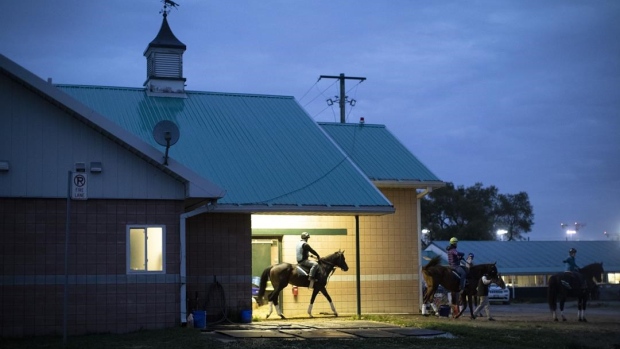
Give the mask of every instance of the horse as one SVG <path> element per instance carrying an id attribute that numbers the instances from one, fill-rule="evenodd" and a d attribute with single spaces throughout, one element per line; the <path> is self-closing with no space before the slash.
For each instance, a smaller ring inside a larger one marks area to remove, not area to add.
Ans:
<path id="1" fill-rule="evenodd" d="M 282 319 L 286 319 L 278 303 L 279 293 L 290 284 L 299 287 L 309 287 L 310 283 L 307 272 L 300 271 L 300 266 L 284 262 L 267 267 L 263 272 L 261 276 L 258 295 L 258 302 L 262 305 L 267 283 L 270 280 L 274 289 L 272 293 L 268 296 L 269 306 L 269 312 L 266 317 L 267 319 L 272 313 L 274 304 L 278 314 Z M 346 272 L 349 269 L 344 256 L 344 251 L 338 251 L 318 260 L 318 267 L 315 277 L 316 279 L 307 313 L 312 317 L 312 308 L 317 295 L 320 292 L 324 295 L 336 317 L 339 316 L 337 312 L 331 298 L 327 292 L 326 287 L 329 277 L 335 272 L 335 268 L 339 268 Z"/>
<path id="2" fill-rule="evenodd" d="M 422 315 L 428 315 L 426 306 L 430 303 L 435 313 L 438 313 L 436 306 L 432 301 L 435 293 L 440 284 L 448 291 L 452 292 L 453 316 L 456 318 L 463 313 L 459 310 L 457 293 L 459 292 L 460 283 L 458 275 L 449 267 L 440 265 L 440 256 L 435 256 L 422 269 L 424 279 L 427 285 L 427 291 L 423 298 Z M 492 278 L 496 278 L 498 274 L 496 263 L 490 264 L 479 264 L 470 268 L 467 278 L 469 283 L 475 283 L 475 288 L 479 279 L 485 274 Z M 473 310 L 470 305 L 470 311 L 473 318 Z"/>
<path id="3" fill-rule="evenodd" d="M 603 263 L 593 263 L 581 268 L 576 272 L 563 272 L 550 276 L 548 280 L 548 301 L 551 312 L 554 321 L 558 321 L 556 310 L 558 297 L 559 295 L 560 311 L 563 322 L 567 320 L 563 313 L 565 301 L 567 297 L 576 297 L 578 309 L 578 321 L 583 322 L 587 322 L 585 315 L 587 300 L 591 291 L 597 286 L 596 283 L 602 282 L 602 275 L 604 274 Z"/>

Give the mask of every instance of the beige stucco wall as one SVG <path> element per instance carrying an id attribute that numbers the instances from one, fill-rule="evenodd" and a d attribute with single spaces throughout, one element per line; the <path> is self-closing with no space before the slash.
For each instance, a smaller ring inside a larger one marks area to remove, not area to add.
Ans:
<path id="1" fill-rule="evenodd" d="M 415 190 L 393 189 L 383 189 L 383 193 L 394 205 L 397 213 L 381 216 L 359 216 L 360 232 L 360 265 L 361 313 L 419 313 L 419 245 L 417 215 L 417 200 Z M 347 235 L 336 235 L 332 236 L 320 235 L 312 236 L 309 243 L 322 257 L 340 250 L 344 250 L 349 272 L 337 270 L 330 279 L 327 289 L 331 296 L 339 314 L 357 314 L 357 270 L 355 216 L 279 216 L 259 217 L 253 216 L 252 229 L 283 228 L 298 229 L 309 228 L 320 229 L 335 228 L 347 230 Z M 305 316 L 310 299 L 311 290 L 300 288 L 298 296 L 294 297 L 290 286 L 283 291 L 283 311 L 286 316 Z M 299 236 L 285 235 L 282 239 L 282 261 L 295 263 L 295 245 L 299 240 Z M 319 295 L 314 305 L 313 314 L 324 312 L 332 313 L 326 298 Z"/>

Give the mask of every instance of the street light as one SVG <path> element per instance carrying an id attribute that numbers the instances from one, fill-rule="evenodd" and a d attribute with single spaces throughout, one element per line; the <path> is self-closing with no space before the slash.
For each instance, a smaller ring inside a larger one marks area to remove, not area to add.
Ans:
<path id="1" fill-rule="evenodd" d="M 499 229 L 497 230 L 497 234 L 498 236 L 500 241 L 502 241 L 504 240 L 504 236 L 508 233 L 508 231 L 504 229 Z"/>
<path id="2" fill-rule="evenodd" d="M 578 232 L 575 230 L 566 230 L 566 232 L 568 240 L 572 240 L 572 238 L 570 238 Z"/>
<path id="3" fill-rule="evenodd" d="M 424 237 L 424 240 L 426 244 L 430 244 L 431 241 L 432 243 L 431 232 L 429 229 L 425 228 L 426 229 L 422 229 L 422 231 L 421 231 Z"/>

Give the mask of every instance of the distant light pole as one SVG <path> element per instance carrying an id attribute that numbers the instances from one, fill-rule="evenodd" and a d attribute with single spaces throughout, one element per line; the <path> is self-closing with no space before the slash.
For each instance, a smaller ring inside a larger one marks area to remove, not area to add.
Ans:
<path id="1" fill-rule="evenodd" d="M 504 241 L 504 237 L 508 232 L 507 230 L 503 229 L 499 229 L 497 230 L 497 234 L 498 236 L 500 241 Z"/>
<path id="2" fill-rule="evenodd" d="M 424 237 L 424 240 L 427 245 L 431 243 L 432 241 L 431 230 L 430 230 L 426 228 L 425 229 L 421 229 L 423 230 L 421 231 Z"/>
<path id="3" fill-rule="evenodd" d="M 582 228 L 586 226 L 586 224 L 584 223 L 575 222 L 575 223 L 570 225 L 568 224 L 561 223 L 561 225 L 562 229 L 566 230 L 567 237 L 567 241 L 568 241 L 572 240 L 574 235 L 576 235 L 578 231 Z M 575 226 L 572 229 L 571 226 Z"/>

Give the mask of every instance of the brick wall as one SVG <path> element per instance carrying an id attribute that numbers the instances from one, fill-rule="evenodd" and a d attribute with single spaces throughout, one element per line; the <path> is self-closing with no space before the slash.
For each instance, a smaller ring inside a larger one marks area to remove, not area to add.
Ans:
<path id="1" fill-rule="evenodd" d="M 169 327 L 179 324 L 179 217 L 184 205 L 179 201 L 145 200 L 90 200 L 71 202 L 68 266 L 68 335 L 90 333 L 121 333 L 144 329 Z M 64 259 L 67 204 L 65 199 L 14 199 L 0 198 L 0 260 L 1 264 L 0 283 L 0 336 L 6 337 L 51 334 L 63 334 Z M 152 275 L 126 275 L 126 226 L 131 224 L 156 224 L 166 226 L 166 274 Z"/>

